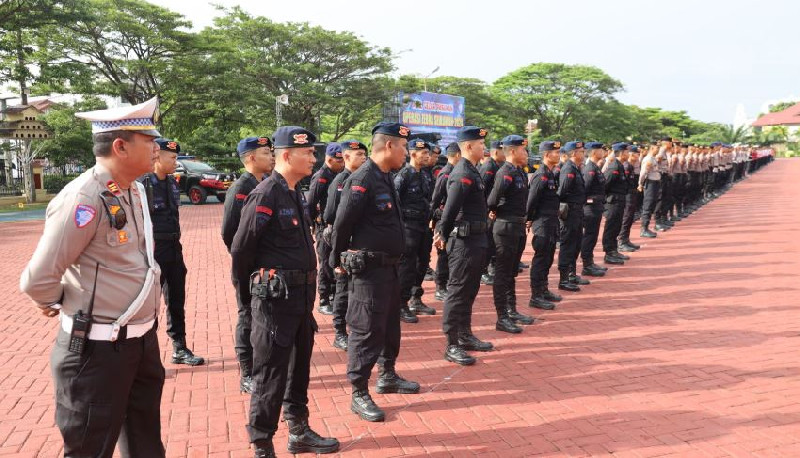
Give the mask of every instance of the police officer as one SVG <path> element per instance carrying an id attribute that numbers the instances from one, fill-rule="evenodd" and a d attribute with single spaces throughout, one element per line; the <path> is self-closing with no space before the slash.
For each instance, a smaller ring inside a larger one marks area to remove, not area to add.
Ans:
<path id="1" fill-rule="evenodd" d="M 605 223 L 602 240 L 603 248 L 605 253 L 604 262 L 610 264 L 621 264 L 617 261 L 625 261 L 627 257 L 618 252 L 618 237 L 621 230 L 623 217 L 629 188 L 628 180 L 623 163 L 628 160 L 628 144 L 619 142 L 612 145 L 614 156 L 609 158 L 604 172 L 606 197 L 605 210 Z"/>
<path id="2" fill-rule="evenodd" d="M 336 175 L 329 188 L 328 199 L 323 216 L 323 219 L 327 225 L 323 235 L 330 242 L 330 237 L 344 186 L 345 180 L 366 161 L 366 155 L 367 147 L 362 143 L 356 140 L 347 140 L 340 143 L 344 162 L 344 170 Z M 338 271 L 334 273 L 336 283 L 333 304 L 333 324 L 335 335 L 332 346 L 347 351 L 348 339 L 346 328 L 346 315 L 348 307 L 349 275 L 345 272 Z"/>
<path id="3" fill-rule="evenodd" d="M 282 404 L 284 418 L 289 428 L 288 451 L 292 453 L 332 453 L 339 449 L 339 442 L 333 438 L 323 438 L 311 429 L 308 423 L 308 390 L 311 355 L 317 326 L 312 313 L 315 298 L 316 262 L 311 234 L 312 221 L 309 207 L 298 184 L 301 179 L 310 175 L 316 160 L 314 154 L 314 134 L 298 126 L 285 126 L 277 129 L 273 136 L 276 158 L 275 170 L 250 193 L 242 210 L 241 221 L 231 247 L 232 267 L 237 278 L 251 276 L 252 316 L 253 372 L 254 382 L 247 430 L 257 458 L 274 456 L 273 437 L 277 429 Z"/>
<path id="4" fill-rule="evenodd" d="M 582 172 L 585 185 L 586 202 L 583 208 L 584 216 L 584 230 L 581 245 L 581 256 L 583 264 L 582 275 L 601 277 L 605 275 L 607 269 L 595 264 L 593 252 L 597 242 L 604 209 L 605 197 L 605 177 L 601 171 L 600 162 L 605 158 L 605 151 L 601 142 L 588 142 L 585 146 L 589 153 L 589 160 L 584 163 Z"/>
<path id="5" fill-rule="evenodd" d="M 159 148 L 159 154 L 154 166 L 154 172 L 145 175 L 139 179 L 146 191 L 153 228 L 155 244 L 155 259 L 161 269 L 160 285 L 166 306 L 167 334 L 172 340 L 173 345 L 172 364 L 203 365 L 205 359 L 194 355 L 186 345 L 185 314 L 185 283 L 187 270 L 184 262 L 180 240 L 179 208 L 180 202 L 180 191 L 173 175 L 175 169 L 180 146 L 177 142 L 162 138 L 154 140 Z"/>
<path id="6" fill-rule="evenodd" d="M 229 253 L 240 221 L 242 208 L 248 195 L 265 177 L 270 175 L 274 167 L 274 158 L 271 139 L 266 136 L 244 138 L 237 144 L 237 153 L 246 171 L 228 189 L 224 203 L 222 223 L 222 237 Z M 237 301 L 237 321 L 235 331 L 235 350 L 239 364 L 240 372 L 240 390 L 245 393 L 251 393 L 253 388 L 252 370 L 253 364 L 253 349 L 250 338 L 251 330 L 251 301 L 249 272 L 242 278 L 237 278 L 233 271 L 231 277 Z"/>
<path id="7" fill-rule="evenodd" d="M 631 145 L 628 150 L 627 159 L 620 159 L 623 171 L 623 177 L 626 182 L 627 192 L 625 196 L 624 207 L 620 232 L 617 239 L 618 243 L 618 251 L 623 252 L 631 252 L 639 250 L 640 246 L 631 242 L 630 237 L 630 233 L 637 208 L 637 203 L 639 194 L 637 190 L 638 183 L 636 180 L 636 164 L 638 160 L 639 149 L 638 145 Z"/>
<path id="8" fill-rule="evenodd" d="M 459 129 L 457 136 L 462 158 L 450 174 L 447 185 L 447 198 L 438 231 L 434 238 L 434 243 L 439 249 L 447 247 L 450 276 L 448 282 L 448 290 L 444 305 L 443 320 L 443 330 L 448 340 L 444 358 L 459 365 L 471 365 L 477 361 L 466 351 L 492 351 L 493 345 L 489 342 L 484 342 L 473 335 L 471 327 L 472 308 L 480 286 L 481 271 L 485 265 L 488 244 L 486 195 L 483 182 L 476 166 L 483 155 L 487 130 L 474 126 L 466 126 Z"/>
<path id="9" fill-rule="evenodd" d="M 506 160 L 501 141 L 493 141 L 490 143 L 489 154 L 479 168 L 480 175 L 484 185 L 485 193 L 487 198 L 493 186 L 497 172 Z M 488 244 L 488 248 L 484 271 L 481 277 L 481 284 L 492 285 L 494 280 L 495 270 L 495 262 L 496 248 L 492 232 L 493 221 L 489 221 Z"/>
<path id="10" fill-rule="evenodd" d="M 436 231 L 440 222 L 442 213 L 447 197 L 447 182 L 454 167 L 461 159 L 461 153 L 457 142 L 452 142 L 446 147 L 447 163 L 441 170 L 437 177 L 431 201 L 432 226 Z M 436 287 L 435 296 L 436 300 L 445 301 L 447 290 L 447 285 L 449 278 L 449 269 L 446 249 L 441 249 L 437 247 L 437 261 L 435 275 L 435 283 Z"/>
<path id="11" fill-rule="evenodd" d="M 641 160 L 640 175 L 638 186 L 638 191 L 643 193 L 643 200 L 641 218 L 641 231 L 640 236 L 647 238 L 654 238 L 658 235 L 649 229 L 650 220 L 655 208 L 656 203 L 658 199 L 661 182 L 661 174 L 659 170 L 656 155 L 659 149 L 657 145 L 651 145 L 646 156 Z"/>
<path id="12" fill-rule="evenodd" d="M 487 202 L 493 224 L 493 236 L 496 249 L 495 276 L 492 287 L 495 306 L 497 314 L 496 330 L 511 333 L 519 333 L 523 331 L 516 323 L 530 325 L 534 323 L 534 319 L 517 311 L 516 289 L 515 280 L 519 272 L 519 265 L 526 241 L 525 219 L 528 190 L 527 176 L 522 168 L 527 164 L 528 155 L 527 146 L 527 139 L 518 135 L 509 135 L 502 140 L 502 149 L 506 160 L 496 173 L 494 183 Z"/>
<path id="13" fill-rule="evenodd" d="M 81 113 L 75 116 L 92 121 L 95 165 L 68 184 L 48 205 L 43 235 L 20 280 L 20 290 L 29 296 L 43 315 L 50 317 L 59 316 L 59 330 L 50 360 L 55 387 L 55 421 L 62 435 L 64 457 L 111 457 L 122 432 L 119 448 L 123 457 L 165 457 L 165 451 L 161 439 L 160 407 L 164 376 L 156 329 L 156 320 L 160 309 L 159 268 L 154 258 L 154 243 L 145 189 L 135 178 L 152 170 L 159 151 L 154 139 L 160 136 L 153 119 L 158 103 L 156 98 L 135 106 Z"/>
<path id="14" fill-rule="evenodd" d="M 663 137 L 660 142 L 660 147 L 656 158 L 661 179 L 661 185 L 659 189 L 659 196 L 654 210 L 656 217 L 656 222 L 655 227 L 656 231 L 668 231 L 674 224 L 668 220 L 668 210 L 672 201 L 672 177 L 670 173 L 672 161 L 672 137 Z"/>
<path id="15" fill-rule="evenodd" d="M 526 211 L 527 226 L 528 230 L 533 229 L 533 235 L 532 244 L 534 251 L 530 274 L 530 280 L 532 295 L 528 306 L 545 310 L 551 310 L 555 308 L 554 302 L 562 301 L 562 297 L 549 291 L 548 284 L 548 274 L 553 263 L 559 231 L 559 197 L 557 193 L 558 183 L 554 169 L 558 165 L 559 157 L 560 141 L 545 141 L 539 144 L 539 151 L 543 162 L 531 178 Z"/>
<path id="16" fill-rule="evenodd" d="M 366 421 L 384 421 L 385 413 L 373 402 L 367 384 L 376 361 L 380 366 L 376 389 L 378 393 L 419 393 L 419 383 L 405 380 L 395 372 L 395 365 L 400 347 L 400 289 L 398 265 L 405 243 L 401 211 L 390 173 L 399 170 L 405 162 L 409 128 L 398 123 L 380 123 L 373 128 L 371 158 L 345 181 L 333 228 L 330 265 L 342 273 L 347 272 L 352 276 L 346 322 L 350 328 L 347 375 L 352 387 L 351 410 Z"/>
<path id="17" fill-rule="evenodd" d="M 583 141 L 572 141 L 566 143 L 563 147 L 564 152 L 568 154 L 569 159 L 561 166 L 559 173 L 559 183 L 557 192 L 560 200 L 559 210 L 560 228 L 560 248 L 558 258 L 558 267 L 560 275 L 558 289 L 576 292 L 581 290 L 579 285 L 588 285 L 590 281 L 578 276 L 576 272 L 577 257 L 580 253 L 581 243 L 583 235 L 583 222 L 584 214 L 583 207 L 586 202 L 586 192 L 583 175 L 579 172 L 584 160 L 585 150 Z"/>
<path id="18" fill-rule="evenodd" d="M 325 225 L 322 218 L 327 202 L 329 187 L 334 178 L 344 167 L 341 147 L 339 143 L 329 143 L 326 148 L 324 165 L 312 176 L 306 199 L 309 205 L 315 230 L 316 249 L 319 261 L 318 285 L 319 299 L 319 312 L 325 315 L 332 315 L 333 311 L 331 304 L 335 290 L 335 281 L 332 269 L 325 261 L 329 258 L 331 246 L 322 235 Z"/>
<path id="19" fill-rule="evenodd" d="M 437 311 L 421 302 L 422 289 L 421 284 L 426 268 L 418 262 L 425 250 L 430 254 L 430 249 L 425 240 L 429 231 L 430 211 L 430 201 L 433 185 L 431 178 L 422 168 L 428 164 L 430 156 L 430 145 L 422 139 L 413 139 L 408 142 L 410 162 L 395 175 L 394 185 L 399 197 L 403 216 L 405 239 L 404 252 L 399 264 L 401 305 L 400 320 L 407 323 L 418 323 L 417 314 L 434 315 Z"/>

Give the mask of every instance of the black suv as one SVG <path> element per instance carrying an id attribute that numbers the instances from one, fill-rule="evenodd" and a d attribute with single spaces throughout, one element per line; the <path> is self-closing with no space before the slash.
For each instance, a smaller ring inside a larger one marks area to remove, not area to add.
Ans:
<path id="1" fill-rule="evenodd" d="M 178 163 L 174 175 L 177 180 L 180 190 L 188 196 L 191 203 L 197 205 L 204 204 L 209 195 L 214 195 L 220 202 L 224 202 L 227 190 L 236 178 L 234 174 L 230 174 L 222 172 L 216 170 L 206 163 L 198 161 L 192 156 L 182 156 L 178 158 Z"/>

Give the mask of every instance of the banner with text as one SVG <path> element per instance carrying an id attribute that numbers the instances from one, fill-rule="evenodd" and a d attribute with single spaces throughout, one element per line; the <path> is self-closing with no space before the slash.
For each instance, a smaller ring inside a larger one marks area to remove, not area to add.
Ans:
<path id="1" fill-rule="evenodd" d="M 458 129 L 464 126 L 465 112 L 465 101 L 464 97 L 427 92 L 421 92 L 413 94 L 401 95 L 400 99 L 403 103 L 401 111 L 401 122 L 412 129 L 412 134 L 419 133 L 439 133 L 442 138 L 438 144 L 444 147 L 455 140 Z"/>

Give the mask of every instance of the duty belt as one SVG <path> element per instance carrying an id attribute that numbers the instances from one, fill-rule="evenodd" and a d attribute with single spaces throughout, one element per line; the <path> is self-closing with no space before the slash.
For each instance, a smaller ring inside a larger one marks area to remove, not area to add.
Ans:
<path id="1" fill-rule="evenodd" d="M 428 216 L 427 212 L 420 211 L 411 209 L 403 209 L 402 212 L 404 218 L 411 220 L 420 220 L 424 221 L 428 219 L 427 216 Z"/>
<path id="2" fill-rule="evenodd" d="M 504 216 L 502 217 L 498 216 L 497 219 L 498 222 L 503 222 L 520 224 L 524 224 L 526 221 L 526 217 L 522 216 Z"/>
<path id="3" fill-rule="evenodd" d="M 174 233 L 154 233 L 153 235 L 155 240 L 166 241 L 175 241 L 180 239 L 180 235 L 179 231 Z"/>
<path id="4" fill-rule="evenodd" d="M 487 232 L 488 228 L 488 223 L 485 221 L 465 221 L 456 221 L 455 226 L 456 228 L 465 227 L 469 227 L 470 234 L 478 234 Z"/>
<path id="5" fill-rule="evenodd" d="M 277 269 L 283 276 L 286 282 L 289 286 L 306 285 L 311 285 L 316 284 L 316 278 L 317 272 L 313 270 L 312 271 L 296 270 L 291 270 Z"/>
<path id="6" fill-rule="evenodd" d="M 377 267 L 392 266 L 397 264 L 400 260 L 400 256 L 391 256 L 385 252 L 373 251 L 364 251 L 365 258 L 365 262 L 368 267 Z"/>

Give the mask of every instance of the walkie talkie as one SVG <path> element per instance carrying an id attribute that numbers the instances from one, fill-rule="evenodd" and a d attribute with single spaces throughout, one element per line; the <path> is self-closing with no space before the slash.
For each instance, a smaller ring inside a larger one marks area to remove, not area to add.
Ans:
<path id="1" fill-rule="evenodd" d="M 82 354 L 84 350 L 87 339 L 90 332 L 92 321 L 92 314 L 97 284 L 97 278 L 99 270 L 99 261 L 96 266 L 94 284 L 88 307 L 88 311 L 85 315 L 81 309 L 76 314 L 72 316 L 72 327 L 68 349 L 71 353 Z"/>

